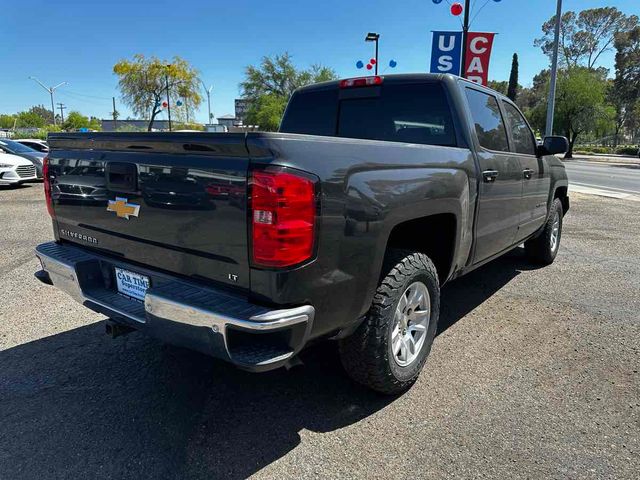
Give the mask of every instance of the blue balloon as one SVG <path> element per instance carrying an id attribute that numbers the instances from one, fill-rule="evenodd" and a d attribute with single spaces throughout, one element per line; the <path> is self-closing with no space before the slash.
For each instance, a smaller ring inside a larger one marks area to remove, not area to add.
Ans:
<path id="1" fill-rule="evenodd" d="M 182 101 L 178 100 L 176 103 L 177 106 L 182 106 L 183 102 L 182 104 Z"/>
<path id="2" fill-rule="evenodd" d="M 443 1 L 441 0 L 433 0 L 433 3 L 435 4 L 439 4 Z"/>
<path id="3" fill-rule="evenodd" d="M 390 60 L 389 65 L 391 68 L 395 68 L 397 66 L 397 62 L 394 60 Z"/>
<path id="4" fill-rule="evenodd" d="M 356 62 L 356 67 L 359 69 L 363 68 L 364 65 L 362 61 L 361 62 L 360 60 Z"/>

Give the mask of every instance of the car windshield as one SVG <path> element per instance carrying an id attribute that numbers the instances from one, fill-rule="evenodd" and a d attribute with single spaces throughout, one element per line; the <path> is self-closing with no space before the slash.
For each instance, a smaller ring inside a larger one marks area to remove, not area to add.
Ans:
<path id="1" fill-rule="evenodd" d="M 13 153 L 37 153 L 37 151 L 27 146 L 11 140 L 2 139 L 0 142 L 0 146 L 5 147 L 5 149 Z"/>

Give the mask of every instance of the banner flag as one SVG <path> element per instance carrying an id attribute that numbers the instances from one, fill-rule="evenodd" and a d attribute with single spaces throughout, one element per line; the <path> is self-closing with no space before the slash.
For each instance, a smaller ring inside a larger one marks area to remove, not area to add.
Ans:
<path id="1" fill-rule="evenodd" d="M 465 65 L 466 79 L 486 86 L 488 82 L 488 74 L 491 52 L 495 33 L 468 32 L 466 51 Z"/>
<path id="2" fill-rule="evenodd" d="M 431 73 L 450 73 L 455 75 L 459 75 L 461 70 L 462 32 L 438 31 L 433 32 L 432 50 L 430 70 Z"/>

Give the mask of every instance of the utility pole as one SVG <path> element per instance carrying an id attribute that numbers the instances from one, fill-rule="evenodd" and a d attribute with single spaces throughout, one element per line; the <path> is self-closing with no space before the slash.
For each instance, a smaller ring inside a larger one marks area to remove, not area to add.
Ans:
<path id="1" fill-rule="evenodd" d="M 553 127 L 555 103 L 558 59 L 559 40 L 562 12 L 562 0 L 557 0 L 556 25 L 555 23 L 554 41 L 549 92 L 545 135 L 549 136 L 553 135 Z"/>
<path id="2" fill-rule="evenodd" d="M 213 86 L 212 84 L 208 89 L 205 84 L 201 79 L 200 81 L 201 83 L 206 92 L 207 96 L 208 106 L 208 117 L 207 124 L 211 124 L 211 107 L 210 96 Z"/>
<path id="3" fill-rule="evenodd" d="M 114 127 L 114 131 L 117 131 L 117 121 L 118 113 L 116 109 L 115 97 L 112 97 L 113 106 L 112 117 L 113 115 Z"/>
<path id="4" fill-rule="evenodd" d="M 169 88 L 168 71 L 171 66 L 171 64 L 167 64 L 166 67 L 167 67 L 167 71 L 165 73 L 166 90 L 167 100 L 168 123 L 169 127 L 169 131 L 172 131 L 171 120 L 170 98 L 169 92 Z"/>
<path id="5" fill-rule="evenodd" d="M 58 88 L 62 86 L 67 84 L 67 82 L 62 82 L 57 85 L 52 87 L 48 87 L 35 77 L 30 76 L 28 77 L 36 82 L 50 94 L 53 120 L 53 124 L 56 125 L 55 116 L 54 91 Z"/>
<path id="6" fill-rule="evenodd" d="M 61 123 L 64 123 L 64 115 L 63 110 L 67 108 L 66 107 L 63 103 L 57 103 L 58 107 L 60 111 L 61 117 Z"/>
<path id="7" fill-rule="evenodd" d="M 461 67 L 461 77 L 466 79 L 466 55 L 468 35 L 469 28 L 470 6 L 470 0 L 465 0 L 464 11 L 463 29 L 462 44 Z"/>

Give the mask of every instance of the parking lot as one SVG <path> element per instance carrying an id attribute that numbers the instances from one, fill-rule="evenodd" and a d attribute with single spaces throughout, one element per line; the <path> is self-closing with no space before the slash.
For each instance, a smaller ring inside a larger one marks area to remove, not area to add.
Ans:
<path id="1" fill-rule="evenodd" d="M 558 478 L 637 478 L 640 465 L 640 202 L 573 194 L 559 256 L 552 266 L 538 269 L 526 262 L 522 248 L 443 288 L 440 332 L 420 381 L 400 398 L 384 398 L 354 385 L 342 373 L 332 345 L 314 347 L 303 354 L 304 366 L 259 375 L 246 373 L 193 352 L 162 345 L 137 333 L 113 340 L 104 335 L 103 317 L 92 313 L 53 288 L 39 284 L 32 276 L 38 265 L 31 251 L 36 244 L 53 238 L 42 196 L 42 184 L 0 191 L 0 479 L 63 478 L 267 478 L 352 477 L 363 478 Z"/>

